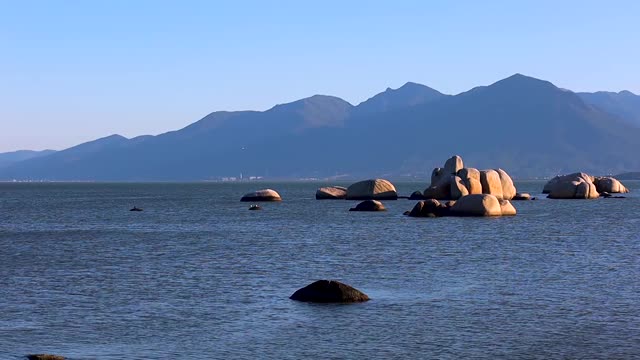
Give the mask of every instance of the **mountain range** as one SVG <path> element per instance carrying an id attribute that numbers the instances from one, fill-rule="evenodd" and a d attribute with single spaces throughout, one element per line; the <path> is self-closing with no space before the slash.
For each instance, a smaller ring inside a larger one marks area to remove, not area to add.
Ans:
<path id="1" fill-rule="evenodd" d="M 173 181 L 208 180 L 229 177 L 308 178 L 384 176 L 427 178 L 433 169 L 453 154 L 460 154 L 468 165 L 479 168 L 501 167 L 517 178 L 545 177 L 568 172 L 583 171 L 595 174 L 609 174 L 640 170 L 640 97 L 627 91 L 616 93 L 577 93 L 557 87 L 550 82 L 517 74 L 487 86 L 481 86 L 457 95 L 446 95 L 426 86 L 410 82 L 397 89 L 388 89 L 355 106 L 337 97 L 317 95 L 290 103 L 277 105 L 266 111 L 214 112 L 185 128 L 155 136 L 142 136 L 129 139 L 119 135 L 112 135 L 63 150 L 25 159 L 17 159 L 0 167 L 0 180 Z"/>

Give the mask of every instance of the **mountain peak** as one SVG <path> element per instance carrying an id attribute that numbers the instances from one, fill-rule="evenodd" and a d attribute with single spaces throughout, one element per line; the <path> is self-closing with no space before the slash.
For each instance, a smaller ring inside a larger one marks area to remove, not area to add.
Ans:
<path id="1" fill-rule="evenodd" d="M 302 118 L 303 122 L 301 128 L 311 127 L 338 126 L 342 125 L 353 107 L 350 103 L 338 97 L 317 94 L 312 96 L 289 103 L 277 105 L 266 111 L 267 113 L 280 114 L 296 114 Z"/>
<path id="2" fill-rule="evenodd" d="M 529 76 L 517 73 L 504 79 L 498 81 L 490 86 L 514 86 L 531 88 L 533 87 L 558 88 L 549 81 L 539 79 Z"/>
<path id="3" fill-rule="evenodd" d="M 444 97 L 445 95 L 427 86 L 412 82 L 408 82 L 396 89 L 388 88 L 383 92 L 378 94 L 359 104 L 356 108 L 360 114 L 389 111 L 393 109 L 424 104 Z"/>

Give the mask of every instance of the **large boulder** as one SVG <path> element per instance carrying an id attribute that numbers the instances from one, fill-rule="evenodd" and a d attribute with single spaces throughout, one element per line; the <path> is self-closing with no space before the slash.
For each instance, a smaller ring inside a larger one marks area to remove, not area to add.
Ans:
<path id="1" fill-rule="evenodd" d="M 346 199 L 346 194 L 347 188 L 339 186 L 333 186 L 329 187 L 322 187 L 317 190 L 315 195 L 317 200 L 330 199 Z"/>
<path id="2" fill-rule="evenodd" d="M 629 191 L 620 181 L 615 178 L 611 177 L 595 177 L 594 182 L 596 189 L 599 193 L 607 192 L 605 193 L 628 193 Z"/>
<path id="3" fill-rule="evenodd" d="M 450 209 L 450 214 L 454 216 L 502 216 L 502 211 L 500 203 L 496 196 L 488 194 L 475 194 L 465 196 L 456 201 Z"/>
<path id="4" fill-rule="evenodd" d="M 452 176 L 450 185 L 450 189 L 451 199 L 458 199 L 469 194 L 469 192 L 465 185 L 465 184 L 461 178 L 457 176 Z"/>
<path id="5" fill-rule="evenodd" d="M 548 198 L 557 199 L 594 199 L 600 196 L 593 181 L 593 177 L 584 173 L 574 173 L 568 175 L 558 176 L 550 180 L 545 186 L 543 192 L 549 193 Z"/>
<path id="6" fill-rule="evenodd" d="M 346 195 L 346 199 L 351 200 L 397 200 L 398 197 L 396 189 L 392 183 L 384 179 L 372 179 L 368 180 L 362 181 L 353 184 L 347 188 Z"/>
<path id="7" fill-rule="evenodd" d="M 502 190 L 502 199 L 509 200 L 513 199 L 517 192 L 513 182 L 510 176 L 504 170 L 499 168 L 495 170 L 498 174 L 501 182 Z"/>
<path id="8" fill-rule="evenodd" d="M 375 200 L 365 200 L 358 204 L 355 208 L 352 208 L 348 211 L 386 211 L 386 209 L 383 204 L 379 201 Z"/>
<path id="9" fill-rule="evenodd" d="M 445 163 L 444 168 L 444 173 L 447 175 L 455 175 L 460 169 L 464 168 L 464 166 L 463 161 L 461 157 L 457 155 L 450 157 Z"/>
<path id="10" fill-rule="evenodd" d="M 369 301 L 369 297 L 360 291 L 346 284 L 333 280 L 319 280 L 299 290 L 297 290 L 289 299 L 306 302 L 327 303 L 348 303 Z"/>
<path id="11" fill-rule="evenodd" d="M 544 185 L 542 193 L 545 194 L 549 194 L 553 186 L 559 183 L 564 182 L 569 182 L 575 179 L 580 178 L 586 181 L 594 182 L 595 178 L 590 175 L 585 173 L 579 172 L 580 173 L 575 173 L 564 175 L 558 175 L 551 179 Z"/>
<path id="12" fill-rule="evenodd" d="M 502 187 L 502 183 L 499 175 L 497 171 L 493 170 L 481 170 L 480 173 L 480 181 L 482 186 L 482 190 L 483 194 L 487 194 L 495 196 L 499 200 L 503 199 Z"/>
<path id="13" fill-rule="evenodd" d="M 275 190 L 269 189 L 264 189 L 253 192 L 245 194 L 240 201 L 245 202 L 268 201 L 280 201 L 282 200 L 279 194 Z"/>
<path id="14" fill-rule="evenodd" d="M 482 186 L 480 180 L 480 171 L 474 168 L 463 168 L 458 171 L 457 176 L 459 176 L 462 180 L 470 195 L 471 194 L 482 194 Z"/>

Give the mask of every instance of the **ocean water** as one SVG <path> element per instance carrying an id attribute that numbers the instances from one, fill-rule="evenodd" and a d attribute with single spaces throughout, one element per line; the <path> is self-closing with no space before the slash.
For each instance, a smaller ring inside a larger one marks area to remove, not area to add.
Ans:
<path id="1" fill-rule="evenodd" d="M 315 190 L 324 183 L 284 183 L 112 184 L 0 184 L 0 359 L 19 359 L 30 353 L 56 353 L 72 359 L 312 358 L 565 359 L 627 359 L 640 357 L 640 195 L 640 183 L 627 182 L 632 192 L 626 199 L 550 200 L 540 194 L 544 182 L 516 182 L 518 190 L 533 193 L 539 200 L 514 203 L 519 213 L 516 217 L 415 219 L 402 216 L 416 201 L 386 201 L 387 213 L 347 212 L 357 201 L 315 201 Z M 288 299 L 294 291 L 318 279 L 337 279 L 360 289 L 373 299 L 365 304 L 323 305 L 294 302 Z M 263 204 L 263 211 L 247 211 L 249 204 L 238 202 L 243 193 L 266 187 L 277 189 L 285 201 Z M 401 195 L 426 187 L 425 183 L 397 183 Z M 143 212 L 128 212 L 133 205 L 144 208 Z"/>

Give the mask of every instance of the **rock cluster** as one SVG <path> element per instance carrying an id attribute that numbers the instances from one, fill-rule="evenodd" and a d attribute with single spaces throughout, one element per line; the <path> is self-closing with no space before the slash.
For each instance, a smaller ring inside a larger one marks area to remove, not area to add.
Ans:
<path id="1" fill-rule="evenodd" d="M 543 193 L 548 194 L 548 198 L 557 199 L 594 199 L 600 197 L 602 193 L 627 193 L 630 191 L 619 181 L 612 177 L 597 177 L 581 172 L 564 175 L 560 175 L 553 178 L 546 183 L 543 189 Z"/>
<path id="2" fill-rule="evenodd" d="M 455 216 L 511 216 L 516 215 L 516 210 L 508 200 L 499 200 L 496 196 L 488 194 L 474 194 L 464 196 L 456 201 L 441 202 L 435 199 L 430 199 L 418 202 L 408 215 L 412 217 L 432 217 Z"/>
<path id="3" fill-rule="evenodd" d="M 487 170 L 478 170 L 474 168 L 465 168 L 462 158 L 457 155 L 447 160 L 443 168 L 435 168 L 432 173 L 430 186 L 424 191 L 423 198 L 440 200 L 447 199 L 451 199 L 456 200 L 468 195 L 483 194 L 487 194 L 495 196 L 499 200 L 510 200 L 514 198 L 516 194 L 516 189 L 510 176 L 503 169 Z"/>

